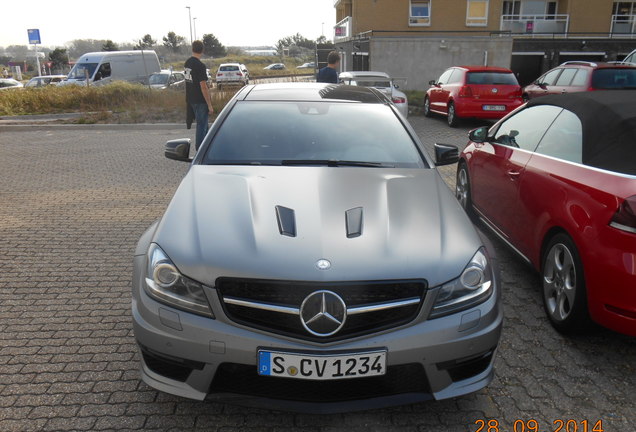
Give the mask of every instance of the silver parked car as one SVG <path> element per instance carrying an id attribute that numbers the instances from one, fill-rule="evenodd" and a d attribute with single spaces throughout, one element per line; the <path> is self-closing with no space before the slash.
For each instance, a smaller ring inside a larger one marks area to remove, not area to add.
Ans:
<path id="1" fill-rule="evenodd" d="M 168 141 L 165 156 L 192 164 L 162 218 L 143 234 L 135 251 L 132 307 L 135 337 L 141 351 L 141 379 L 156 389 L 194 399 L 213 399 L 299 411 L 336 412 L 454 397 L 482 389 L 493 379 L 493 363 L 502 324 L 498 268 L 491 246 L 478 234 L 435 167 L 456 162 L 459 155 L 455 146 L 438 144 L 432 161 L 410 126 L 382 94 L 373 88 L 312 83 L 252 85 L 241 89 L 220 114 L 193 160 L 189 158 L 190 142 L 186 139 Z"/>
<path id="2" fill-rule="evenodd" d="M 168 70 L 162 70 L 159 72 L 155 72 L 149 76 L 149 84 L 152 89 L 163 90 L 168 88 L 175 89 L 185 89 L 185 77 L 184 73 Z"/>
<path id="3" fill-rule="evenodd" d="M 394 81 L 387 73 L 374 71 L 354 71 L 350 72 L 343 72 L 339 74 L 339 79 L 343 84 L 354 85 L 377 88 L 389 98 L 402 114 L 405 118 L 408 117 L 408 99 L 405 93 L 399 90 L 397 85 Z"/>

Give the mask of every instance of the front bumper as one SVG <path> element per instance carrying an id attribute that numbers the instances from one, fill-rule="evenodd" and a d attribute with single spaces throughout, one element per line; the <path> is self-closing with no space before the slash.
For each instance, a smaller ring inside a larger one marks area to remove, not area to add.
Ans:
<path id="1" fill-rule="evenodd" d="M 436 399 L 456 397 L 479 390 L 493 380 L 493 361 L 501 330 L 503 314 L 497 273 L 494 278 L 494 292 L 488 300 L 477 306 L 452 315 L 427 321 L 435 295 L 427 295 L 417 319 L 407 325 L 366 336 L 324 344 L 310 342 L 278 335 L 242 326 L 232 322 L 225 316 L 215 289 L 205 288 L 215 319 L 205 318 L 166 306 L 147 296 L 142 287 L 146 256 L 136 256 L 134 265 L 133 298 L 132 310 L 135 336 L 141 350 L 141 375 L 144 382 L 161 391 L 198 400 L 211 399 L 251 406 L 307 412 L 333 412 L 350 411 Z M 307 351 L 320 353 L 369 351 L 375 349 L 387 349 L 387 374 L 385 378 L 359 378 L 335 381 L 309 381 L 284 378 L 261 377 L 256 374 L 258 348 L 275 349 L 279 351 Z"/>

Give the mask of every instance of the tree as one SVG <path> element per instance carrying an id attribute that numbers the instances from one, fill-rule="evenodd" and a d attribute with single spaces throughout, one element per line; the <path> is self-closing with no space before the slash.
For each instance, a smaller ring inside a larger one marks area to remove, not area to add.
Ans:
<path id="1" fill-rule="evenodd" d="M 158 42 L 152 38 L 150 34 L 146 34 L 142 39 L 140 39 L 133 49 L 137 50 L 141 50 L 150 49 Z"/>
<path id="2" fill-rule="evenodd" d="M 170 31 L 167 36 L 163 37 L 163 45 L 175 53 L 178 52 L 180 47 L 184 44 L 185 38 L 181 36 L 176 35 L 175 32 Z"/>
<path id="3" fill-rule="evenodd" d="M 51 70 L 63 70 L 68 64 L 69 60 L 67 52 L 67 49 L 63 48 L 57 48 L 49 53 L 49 61 L 52 62 Z"/>
<path id="4" fill-rule="evenodd" d="M 102 46 L 102 48 L 101 46 L 102 51 L 118 51 L 119 49 L 117 45 L 111 40 L 106 40 Z"/>
<path id="5" fill-rule="evenodd" d="M 280 39 L 276 44 L 276 48 L 279 55 L 284 55 L 284 50 L 288 50 L 289 56 L 297 56 L 301 55 L 308 50 L 314 50 L 316 42 L 312 40 L 306 38 L 299 33 L 295 35 L 290 36 Z"/>
<path id="6" fill-rule="evenodd" d="M 71 58 L 77 58 L 82 55 L 86 53 L 91 52 L 101 51 L 103 45 L 106 41 L 105 40 L 83 39 L 75 39 L 68 44 L 68 53 Z"/>
<path id="7" fill-rule="evenodd" d="M 227 51 L 223 44 L 212 34 L 204 34 L 202 40 L 204 47 L 204 54 L 211 57 L 223 57 L 227 55 Z"/>

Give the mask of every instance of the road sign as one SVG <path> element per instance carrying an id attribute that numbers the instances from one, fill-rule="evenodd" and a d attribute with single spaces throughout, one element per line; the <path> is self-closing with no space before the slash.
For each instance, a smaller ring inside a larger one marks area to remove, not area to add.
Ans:
<path id="1" fill-rule="evenodd" d="M 40 35 L 39 29 L 27 29 L 28 33 L 29 41 L 30 44 L 41 44 Z"/>

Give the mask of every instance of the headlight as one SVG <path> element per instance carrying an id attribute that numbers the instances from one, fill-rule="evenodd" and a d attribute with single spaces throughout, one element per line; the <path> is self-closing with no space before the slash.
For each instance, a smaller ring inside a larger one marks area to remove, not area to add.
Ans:
<path id="1" fill-rule="evenodd" d="M 459 311 L 476 305 L 484 301 L 492 294 L 493 288 L 493 282 L 492 271 L 484 248 L 481 248 L 473 257 L 462 273 L 459 277 L 445 284 L 439 289 L 433 309 L 429 318 L 435 318 Z"/>
<path id="2" fill-rule="evenodd" d="M 174 307 L 201 315 L 214 318 L 208 302 L 203 290 L 202 285 L 180 274 L 176 267 L 159 246 L 153 243 L 150 247 L 148 253 L 148 264 L 145 281 L 145 290 L 148 295 L 158 301 Z"/>

